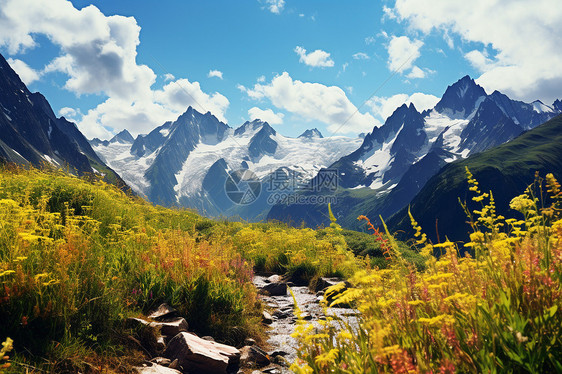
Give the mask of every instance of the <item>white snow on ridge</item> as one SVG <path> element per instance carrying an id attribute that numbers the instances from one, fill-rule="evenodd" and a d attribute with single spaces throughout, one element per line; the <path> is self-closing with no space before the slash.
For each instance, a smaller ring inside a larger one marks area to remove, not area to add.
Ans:
<path id="1" fill-rule="evenodd" d="M 424 129 L 428 137 L 431 146 L 437 139 L 440 134 L 443 133 L 444 146 L 445 150 L 455 153 L 458 152 L 461 140 L 460 135 L 463 130 L 469 122 L 469 119 L 457 119 L 451 118 L 444 114 L 441 114 L 434 110 L 433 109 L 425 119 L 425 124 Z"/>
<path id="2" fill-rule="evenodd" d="M 552 113 L 555 111 L 550 106 L 546 105 L 539 100 L 537 100 L 532 103 L 534 111 L 540 113 Z"/>
<path id="3" fill-rule="evenodd" d="M 466 158 L 468 155 L 468 150 L 461 152 L 460 147 L 461 139 L 460 135 L 476 112 L 476 109 L 466 118 L 458 118 L 447 113 L 442 113 L 432 110 L 424 119 L 424 126 L 423 130 L 426 134 L 429 142 L 422 148 L 416 156 L 416 162 L 422 159 L 429 151 L 442 133 L 443 139 L 443 149 L 457 155 L 446 159 L 445 162 L 451 162 L 459 158 Z M 372 151 L 363 156 L 363 158 L 355 163 L 355 164 L 365 170 L 365 175 L 376 176 L 368 187 L 372 189 L 380 189 L 386 191 L 390 191 L 394 186 L 389 185 L 390 181 L 383 183 L 384 174 L 391 168 L 394 158 L 390 153 L 391 149 L 404 126 L 402 126 L 398 132 L 389 140 Z"/>
<path id="4" fill-rule="evenodd" d="M 225 139 L 216 145 L 200 144 L 192 151 L 176 176 L 178 183 L 174 188 L 178 199 L 182 196 L 194 196 L 201 191 L 203 180 L 209 169 L 217 160 L 223 158 L 231 170 L 236 170 L 242 168 L 242 163 L 246 162 L 249 169 L 262 179 L 282 167 L 286 167 L 303 174 L 308 178 L 313 178 L 320 169 L 328 166 L 343 156 L 349 154 L 360 146 L 362 139 L 358 138 L 350 138 L 341 136 L 328 138 L 290 138 L 277 134 L 271 137 L 278 145 L 274 154 L 267 154 L 256 160 L 251 160 L 248 149 L 251 139 L 262 128 L 260 126 L 254 129 L 248 129 L 243 133 L 235 136 L 231 129 Z"/>
<path id="5" fill-rule="evenodd" d="M 381 147 L 374 150 L 363 159 L 356 162 L 356 165 L 364 169 L 367 175 L 370 175 L 376 172 L 376 177 L 369 187 L 372 189 L 376 189 L 382 187 L 383 185 L 382 181 L 385 171 L 389 169 L 392 159 L 390 151 L 396 139 L 402 130 L 404 126 L 403 124 L 390 141 L 383 143 Z"/>
<path id="6" fill-rule="evenodd" d="M 139 158 L 130 153 L 132 143 L 122 143 L 117 142 L 111 143 L 107 146 L 100 145 L 92 148 L 110 168 L 116 171 L 131 188 L 137 193 L 145 197 L 150 186 L 149 182 L 145 179 L 144 174 L 152 164 L 158 152 L 158 150 L 149 155 Z"/>

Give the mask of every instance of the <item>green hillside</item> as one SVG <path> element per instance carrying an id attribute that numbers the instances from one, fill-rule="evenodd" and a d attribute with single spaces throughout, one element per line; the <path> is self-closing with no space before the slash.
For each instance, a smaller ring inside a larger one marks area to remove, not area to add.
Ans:
<path id="1" fill-rule="evenodd" d="M 445 166 L 438 174 L 431 178 L 411 203 L 411 212 L 434 242 L 445 240 L 445 235 L 451 240 L 467 240 L 470 228 L 466 223 L 467 218 L 459 202 L 459 197 L 462 202 L 467 201 L 470 210 L 479 206 L 471 200 L 472 195 L 468 190 L 465 168 L 468 167 L 480 184 L 481 191 L 492 191 L 497 207 L 498 214 L 508 217 L 517 216 L 517 213 L 509 209 L 508 205 L 512 198 L 519 194 L 534 181 L 536 171 L 543 177 L 548 173 L 552 173 L 559 179 L 562 175 L 562 116 L 559 116 L 503 145 Z M 393 231 L 402 231 L 408 234 L 412 232 L 410 221 L 407 215 L 407 209 L 402 209 L 388 222 Z"/>
<path id="2" fill-rule="evenodd" d="M 186 209 L 169 209 L 153 205 L 100 180 L 79 178 L 56 170 L 28 170 L 9 165 L 0 166 L 0 322 L 0 339 L 13 338 L 16 355 L 11 360 L 15 369 L 30 365 L 49 372 L 82 371 L 91 365 L 110 367 L 139 363 L 143 353 L 123 340 L 130 332 L 122 324 L 128 316 L 140 317 L 164 301 L 176 309 L 189 322 L 190 330 L 203 336 L 210 335 L 219 341 L 239 346 L 247 337 L 263 340 L 264 330 L 260 322 L 262 307 L 252 282 L 253 271 L 285 273 L 308 282 L 320 276 L 350 276 L 366 265 L 363 255 L 370 255 L 372 264 L 388 265 L 371 235 L 328 228 L 323 230 L 299 229 L 276 223 L 251 224 L 210 220 Z M 407 249 L 403 249 L 412 262 L 421 263 L 419 256 Z"/>

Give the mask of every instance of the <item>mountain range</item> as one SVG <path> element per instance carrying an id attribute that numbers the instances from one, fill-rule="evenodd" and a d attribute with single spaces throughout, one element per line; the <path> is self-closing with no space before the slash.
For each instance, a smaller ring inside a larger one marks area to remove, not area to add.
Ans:
<path id="1" fill-rule="evenodd" d="M 466 158 L 509 141 L 562 112 L 559 99 L 549 106 L 539 101 L 529 103 L 513 100 L 496 90 L 490 95 L 469 76 L 465 76 L 447 88 L 439 102 L 432 109 L 419 112 L 413 104 L 398 107 L 381 127 L 376 127 L 367 135 L 359 148 L 330 165 L 330 169 L 336 169 L 339 173 L 339 188 L 335 195 L 337 202 L 332 202 L 332 208 L 341 225 L 351 228 L 359 228 L 356 217 L 365 214 L 375 222 L 380 222 L 379 217 L 387 219 L 404 207 L 413 199 L 431 177 L 439 172 L 442 167 L 449 163 Z M 303 222 L 310 226 L 327 225 L 329 221 L 326 204 L 307 205 L 289 204 L 277 204 L 269 211 L 268 218 L 299 224 Z"/>
<path id="2" fill-rule="evenodd" d="M 480 204 L 472 201 L 473 193 L 469 191 L 465 167 L 468 168 L 478 182 L 481 192 L 492 192 L 496 206 L 496 214 L 509 218 L 523 219 L 522 215 L 508 207 L 512 198 L 523 193 L 535 180 L 535 173 L 544 178 L 547 173 L 554 173 L 558 181 L 562 176 L 562 114 L 554 118 L 507 143 L 480 153 L 466 159 L 446 165 L 439 173 L 432 177 L 410 203 L 411 212 L 429 238 L 434 242 L 441 242 L 445 239 L 467 241 L 470 227 L 466 223 L 467 217 L 458 200 L 466 204 L 470 211 L 481 208 Z M 394 232 L 402 232 L 404 237 L 413 232 L 406 207 L 393 216 L 387 223 Z"/>
<path id="3" fill-rule="evenodd" d="M 289 183 L 305 183 L 314 177 L 318 172 L 358 147 L 363 139 L 338 136 L 325 139 L 317 129 L 309 129 L 297 138 L 286 137 L 278 133 L 266 122 L 259 120 L 247 122 L 235 129 L 220 121 L 209 112 L 204 115 L 191 107 L 173 122 L 167 122 L 145 135 L 140 135 L 135 139 L 125 130 L 108 141 L 92 140 L 91 144 L 100 157 L 120 174 L 135 191 L 155 203 L 168 206 L 179 206 L 193 208 L 209 216 L 237 216 L 249 220 L 264 219 L 270 207 L 271 195 L 282 189 L 289 188 Z M 225 188 L 228 182 L 239 183 L 243 174 L 260 184 L 260 191 L 255 193 L 253 198 L 244 202 L 236 201 L 236 190 L 231 195 Z"/>
<path id="4" fill-rule="evenodd" d="M 529 182 L 530 167 L 543 171 L 560 171 L 559 165 L 544 151 L 559 151 L 553 143 L 556 133 L 552 128 L 560 124 L 560 117 L 551 120 L 562 112 L 562 102 L 558 99 L 550 106 L 538 101 L 529 103 L 513 100 L 498 91 L 488 94 L 469 75 L 450 85 L 434 108 L 420 112 L 412 104 L 399 106 L 383 125 L 355 138 L 337 136 L 325 137 L 316 129 L 309 129 L 297 138 L 282 136 L 266 122 L 257 119 L 232 129 L 209 112 L 203 114 L 190 107 L 174 121 L 167 122 L 135 138 L 125 129 L 110 140 L 86 139 L 72 122 L 56 117 L 46 99 L 39 93 L 31 93 L 2 57 L 0 63 L 0 162 L 64 168 L 77 175 L 96 174 L 110 182 L 129 187 L 136 193 L 157 204 L 193 208 L 208 216 L 239 217 L 248 220 L 276 219 L 298 225 L 316 226 L 329 224 L 326 201 L 330 201 L 339 223 L 347 228 L 360 228 L 355 218 L 363 213 L 376 222 L 379 216 L 404 231 L 404 209 L 409 203 L 426 226 L 430 219 L 422 209 L 427 204 L 438 211 L 440 200 L 462 192 L 455 181 L 460 180 L 458 166 L 476 160 L 476 175 L 481 176 L 480 165 L 493 171 L 494 178 L 518 186 Z M 526 139 L 536 139 L 550 146 L 524 141 L 527 146 L 519 146 L 525 157 L 531 157 L 527 164 L 511 168 L 508 173 L 499 166 L 511 164 L 509 159 L 518 153 L 506 147 Z M 335 173 L 337 179 L 330 179 L 331 188 L 319 189 L 326 181 L 326 172 Z M 486 156 L 498 149 L 507 149 L 502 157 Z M 445 226 L 454 219 L 444 218 L 431 211 Z"/>
<path id="5" fill-rule="evenodd" d="M 123 180 L 101 160 L 91 147 L 88 141 L 79 130 L 74 123 L 68 121 L 63 117 L 57 118 L 48 102 L 43 95 L 37 92 L 32 94 L 4 58 L 0 54 L 0 163 L 12 162 L 23 166 L 30 165 L 37 167 L 47 166 L 66 169 L 70 172 L 78 175 L 95 174 L 114 184 L 125 187 Z"/>

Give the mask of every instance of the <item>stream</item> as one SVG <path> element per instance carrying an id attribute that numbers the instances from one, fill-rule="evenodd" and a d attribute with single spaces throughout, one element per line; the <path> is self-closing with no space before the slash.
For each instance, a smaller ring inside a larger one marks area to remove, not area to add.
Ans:
<path id="1" fill-rule="evenodd" d="M 271 314 L 272 320 L 268 334 L 267 345 L 269 346 L 267 351 L 271 353 L 278 352 L 285 352 L 284 356 L 289 365 L 297 359 L 296 340 L 290 335 L 294 332 L 296 325 L 296 317 L 294 313 L 294 301 L 288 289 L 287 294 L 282 296 L 270 296 L 262 295 L 260 296 L 266 306 L 266 310 Z M 322 297 L 320 292 L 318 296 L 310 291 L 307 286 L 291 286 L 290 288 L 293 292 L 297 303 L 307 322 L 315 323 L 321 319 L 325 319 L 325 315 L 322 307 L 319 303 Z M 353 325 L 357 325 L 357 311 L 353 309 L 343 308 L 328 308 L 327 314 L 344 319 Z M 265 373 L 292 373 L 287 367 L 283 367 L 278 365 L 260 369 Z M 267 284 L 267 277 L 255 275 L 253 282 L 259 290 Z"/>

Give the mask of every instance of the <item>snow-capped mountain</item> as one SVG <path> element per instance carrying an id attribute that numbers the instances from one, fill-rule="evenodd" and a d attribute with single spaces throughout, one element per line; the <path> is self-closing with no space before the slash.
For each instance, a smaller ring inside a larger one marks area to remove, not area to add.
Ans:
<path id="1" fill-rule="evenodd" d="M 278 133 L 266 122 L 258 120 L 247 122 L 235 129 L 221 122 L 210 113 L 202 114 L 190 107 L 176 121 L 163 124 L 146 135 L 139 135 L 133 142 L 129 133 L 120 133 L 110 140 L 103 142 L 95 139 L 90 142 L 95 150 L 135 191 L 156 203 L 194 208 L 208 215 L 238 215 L 247 219 L 255 219 L 261 214 L 266 214 L 269 207 L 267 199 L 273 190 L 267 188 L 274 175 L 285 179 L 296 178 L 302 183 L 313 178 L 319 170 L 328 166 L 338 159 L 356 149 L 363 139 L 339 136 L 324 138 L 318 129 L 307 130 L 297 138 L 286 137 Z M 224 191 L 230 176 L 248 169 L 263 183 L 258 199 L 249 206 L 236 204 Z"/>
<path id="2" fill-rule="evenodd" d="M 373 201 L 371 205 L 377 207 L 377 214 L 389 217 L 408 203 L 434 174 L 447 163 L 475 154 L 504 143 L 562 113 L 562 104 L 558 99 L 551 107 L 539 101 L 529 103 L 513 100 L 496 90 L 490 95 L 470 77 L 466 76 L 447 88 L 443 96 L 433 109 L 419 113 L 413 104 L 400 106 L 382 125 L 366 135 L 360 147 L 350 154 L 343 157 L 329 167 L 339 170 L 339 186 L 348 189 L 365 189 L 367 196 L 372 190 Z M 304 210 L 295 205 L 273 207 L 268 217 L 293 222 L 305 221 L 312 226 L 328 222 L 323 219 L 326 207 L 308 207 Z M 348 212 L 355 219 L 358 212 L 350 212 L 350 201 L 343 205 L 332 204 L 336 213 L 340 209 L 344 218 Z"/>
<path id="3" fill-rule="evenodd" d="M 23 165 L 31 165 L 39 167 L 45 164 L 66 169 L 75 174 L 94 173 L 105 176 L 107 180 L 124 187 L 123 181 L 103 163 L 74 123 L 68 121 L 63 117 L 57 118 L 45 97 L 38 92 L 32 94 L 6 61 L 0 54 L 0 162 L 11 162 Z"/>
<path id="4" fill-rule="evenodd" d="M 489 95 L 467 75 L 447 88 L 443 96 L 433 109 L 419 113 L 413 104 L 400 106 L 387 120 L 384 125 L 368 134 L 360 148 L 337 162 L 332 166 L 340 168 L 341 185 L 348 188 L 367 187 L 374 189 L 390 189 L 398 183 L 406 171 L 429 153 L 439 150 L 444 162 L 450 162 L 504 143 L 514 138 L 526 130 L 533 128 L 551 118 L 562 111 L 555 109 L 556 103 L 551 107 L 537 101 L 530 104 L 512 100 L 497 91 Z"/>

